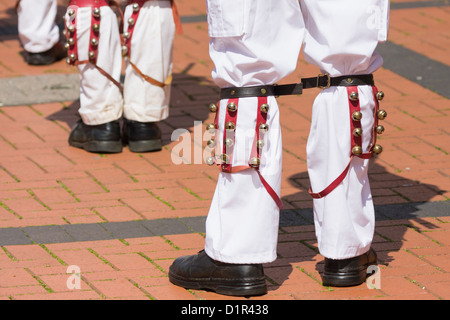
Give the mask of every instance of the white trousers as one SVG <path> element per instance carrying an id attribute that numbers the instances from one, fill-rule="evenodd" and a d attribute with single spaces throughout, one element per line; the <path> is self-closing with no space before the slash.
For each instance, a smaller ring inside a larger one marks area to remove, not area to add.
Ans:
<path id="1" fill-rule="evenodd" d="M 58 27 L 55 22 L 57 11 L 57 0 L 42 0 L 38 1 L 34 0 L 21 0 L 17 10 L 18 18 L 18 30 L 19 38 L 26 52 L 35 53 L 44 52 L 52 48 L 59 40 L 60 36 Z"/>
<path id="2" fill-rule="evenodd" d="M 219 87 L 273 84 L 295 70 L 300 47 L 303 43 L 303 53 L 307 60 L 332 76 L 372 73 L 382 65 L 382 58 L 374 51 L 378 42 L 386 40 L 389 6 L 387 0 L 341 1 L 307 0 L 301 1 L 301 9 L 297 0 L 277 1 L 236 0 L 231 3 L 215 0 L 207 0 L 210 47 L 210 55 L 215 67 L 211 75 Z M 276 257 L 279 209 L 262 185 L 256 172 L 251 170 L 234 173 L 220 173 L 206 224 L 205 252 L 215 260 L 232 263 L 263 263 L 273 261 Z M 314 212 L 316 232 L 320 253 L 327 258 L 344 259 L 365 253 L 370 248 L 374 229 L 374 211 L 367 173 L 368 160 L 355 158 L 345 179 L 332 193 L 321 199 L 314 200 Z M 307 147 L 308 171 L 313 191 L 319 192 L 341 174 L 350 159 L 350 129 L 348 95 L 345 87 L 331 87 L 322 91 L 314 101 L 311 127 Z M 262 151 L 262 162 L 269 165 L 261 167 L 261 173 L 278 193 L 281 176 L 281 160 L 282 146 L 277 103 L 273 97 L 269 97 L 270 110 L 268 116 L 269 130 L 273 133 L 270 137 L 270 150 Z M 358 87 L 362 115 L 363 149 L 367 150 L 372 137 L 373 111 L 375 103 L 370 85 Z M 241 124 L 239 118 L 247 123 L 243 125 L 251 128 L 256 116 L 239 116 L 243 108 L 239 107 L 237 129 Z M 242 98 L 238 101 L 250 109 L 254 108 L 251 98 Z M 219 137 L 223 135 L 223 127 L 219 127 Z M 226 100 L 221 100 L 221 106 L 226 104 Z M 236 131 L 236 142 L 240 136 Z M 222 106 L 221 112 L 226 112 Z"/>
<path id="3" fill-rule="evenodd" d="M 167 118 L 169 113 L 170 84 L 162 88 L 146 81 L 126 60 L 125 77 L 122 94 L 117 86 L 101 73 L 90 63 L 79 65 L 78 69 L 80 77 L 80 106 L 79 113 L 84 123 L 90 125 L 100 124 L 119 119 L 123 114 L 127 119 L 143 122 L 156 122 Z M 146 1 L 140 10 L 138 18 L 134 27 L 130 50 L 130 61 L 134 63 L 142 73 L 160 82 L 165 82 L 172 72 L 173 59 L 172 55 L 175 26 L 170 1 Z M 100 38 L 99 36 L 97 65 L 119 83 L 123 63 L 120 38 L 116 15 L 108 5 L 101 8 Z M 78 8 L 77 17 L 77 43 L 79 60 L 88 60 L 92 11 L 90 7 Z M 125 9 L 124 16 L 124 32 L 128 27 L 128 21 L 132 13 L 132 6 L 128 5 Z M 66 13 L 66 22 L 73 18 Z"/>

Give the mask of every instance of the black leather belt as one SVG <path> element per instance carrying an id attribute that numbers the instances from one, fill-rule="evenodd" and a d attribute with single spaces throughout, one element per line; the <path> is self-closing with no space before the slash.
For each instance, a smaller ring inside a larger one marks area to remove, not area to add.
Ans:
<path id="1" fill-rule="evenodd" d="M 316 88 L 324 89 L 333 86 L 347 86 L 370 85 L 374 85 L 373 74 L 355 75 L 348 75 L 336 77 L 330 77 L 329 74 L 320 74 L 316 77 L 306 78 L 302 78 L 300 83 L 281 85 L 267 85 L 243 87 L 234 87 L 222 88 L 220 94 L 220 99 L 224 99 L 248 97 L 278 96 L 285 95 L 297 95 L 302 94 L 303 89 Z"/>

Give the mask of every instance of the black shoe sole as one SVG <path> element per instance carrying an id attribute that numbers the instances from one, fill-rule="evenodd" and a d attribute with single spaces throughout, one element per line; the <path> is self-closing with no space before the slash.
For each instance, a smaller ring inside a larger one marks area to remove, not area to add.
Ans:
<path id="1" fill-rule="evenodd" d="M 367 272 L 368 267 L 372 265 L 378 265 L 374 262 L 365 266 L 364 268 L 357 272 L 347 273 L 329 273 L 325 271 L 322 277 L 322 281 L 324 286 L 339 287 L 343 287 L 356 286 L 364 283 L 369 275 Z"/>
<path id="2" fill-rule="evenodd" d="M 118 140 L 120 141 L 93 141 L 83 142 L 69 141 L 69 145 L 86 150 L 86 151 L 94 153 L 118 153 L 122 152 L 122 141 Z"/>
<path id="3" fill-rule="evenodd" d="M 221 280 L 203 279 L 197 279 L 193 280 L 180 277 L 169 271 L 169 281 L 173 284 L 187 289 L 204 290 L 212 291 L 218 294 L 232 296 L 246 297 L 263 295 L 267 293 L 267 287 L 264 279 L 242 282 Z"/>
<path id="4" fill-rule="evenodd" d="M 329 274 L 325 272 L 322 277 L 323 285 L 324 286 L 341 287 L 356 286 L 361 284 L 365 281 L 367 277 L 366 270 L 351 275 L 347 274 Z"/>
<path id="5" fill-rule="evenodd" d="M 138 153 L 143 152 L 147 152 L 158 151 L 162 149 L 162 143 L 160 139 L 156 140 L 146 140 L 132 141 L 128 141 L 128 146 L 130 151 Z"/>

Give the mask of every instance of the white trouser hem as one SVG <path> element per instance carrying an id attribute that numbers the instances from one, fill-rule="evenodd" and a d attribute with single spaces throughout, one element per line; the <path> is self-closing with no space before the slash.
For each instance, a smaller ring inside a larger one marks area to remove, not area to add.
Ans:
<path id="1" fill-rule="evenodd" d="M 18 7 L 18 31 L 20 42 L 22 43 L 24 50 L 30 53 L 41 53 L 50 50 L 53 46 L 57 44 L 60 39 L 59 27 L 55 24 L 55 19 L 57 12 L 57 0 L 43 0 L 39 1 L 31 0 L 22 0 Z"/>
<path id="2" fill-rule="evenodd" d="M 81 118 L 84 124 L 89 125 L 98 125 L 114 121 L 120 119 L 122 115 L 122 111 L 119 109 L 113 107 L 114 110 L 104 111 L 103 111 L 99 113 L 95 112 L 79 112 Z"/>
<path id="3" fill-rule="evenodd" d="M 208 256 L 214 260 L 219 261 L 224 263 L 239 264 L 258 264 L 269 263 L 275 261 L 277 257 L 276 251 L 269 252 L 265 253 L 251 254 L 232 256 L 227 256 L 218 251 L 208 247 L 209 246 L 205 245 L 205 251 Z"/>
<path id="4" fill-rule="evenodd" d="M 361 255 L 369 251 L 371 244 L 366 245 L 368 246 L 362 247 L 348 247 L 343 253 L 339 253 L 335 250 L 331 250 L 326 248 L 320 248 L 319 246 L 319 250 L 320 254 L 326 258 L 336 260 L 341 260 L 356 257 Z"/>
<path id="5" fill-rule="evenodd" d="M 43 53 L 50 50 L 51 49 L 58 43 L 60 39 L 59 34 L 59 30 L 56 26 L 56 35 L 53 31 L 49 36 L 49 38 L 43 39 L 33 39 L 32 41 L 22 40 L 23 44 L 24 50 L 29 53 Z"/>
<path id="6" fill-rule="evenodd" d="M 141 106 L 134 106 L 126 105 L 124 108 L 124 116 L 126 119 L 141 122 L 158 122 L 167 119 L 169 115 L 169 105 L 166 105 L 159 108 L 149 109 L 150 108 L 145 109 Z"/>

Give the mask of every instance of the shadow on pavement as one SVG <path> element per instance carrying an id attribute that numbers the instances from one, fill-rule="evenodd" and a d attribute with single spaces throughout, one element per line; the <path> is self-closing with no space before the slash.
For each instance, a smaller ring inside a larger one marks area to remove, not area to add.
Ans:
<path id="1" fill-rule="evenodd" d="M 448 215 L 448 211 L 442 209 L 450 208 L 448 202 L 427 202 L 427 200 L 419 202 L 412 202 L 405 198 L 405 203 L 389 204 L 377 204 L 377 197 L 374 197 L 376 221 L 396 220 L 393 224 L 396 230 L 388 235 L 378 232 L 376 226 L 373 246 L 377 252 L 379 265 L 389 266 L 394 260 L 392 253 L 400 250 L 405 239 L 404 235 L 412 227 L 418 232 L 425 232 L 432 229 L 438 229 L 439 226 L 422 218 Z M 305 237 L 299 237 L 297 243 L 301 243 L 303 249 L 296 255 L 291 251 L 287 250 L 289 257 L 282 257 L 284 247 L 280 250 L 283 244 L 279 243 L 279 254 L 285 261 L 284 268 L 278 268 L 276 282 L 281 286 L 289 277 L 293 270 L 292 263 L 313 262 L 313 258 L 318 255 L 317 243 L 314 233 L 314 217 L 313 210 L 305 205 L 306 209 L 289 209 L 281 211 L 280 228 L 299 225 L 311 226 L 309 237 L 305 231 Z M 374 160 L 370 162 L 369 173 L 373 194 L 376 187 L 385 192 L 399 194 L 393 190 L 397 187 L 419 186 L 432 190 L 434 194 L 444 192 L 434 185 L 425 184 L 415 180 L 409 180 L 386 171 L 387 170 Z M 289 178 L 290 184 L 299 189 L 298 193 L 281 198 L 284 202 L 291 203 L 293 199 L 308 199 L 309 180 L 307 172 L 301 172 Z M 316 271 L 323 273 L 323 259 L 316 263 Z M 286 245 L 296 245 L 291 241 L 286 239 Z M 414 226 L 407 220 L 414 219 Z M 321 282 L 321 278 L 316 280 Z"/>

